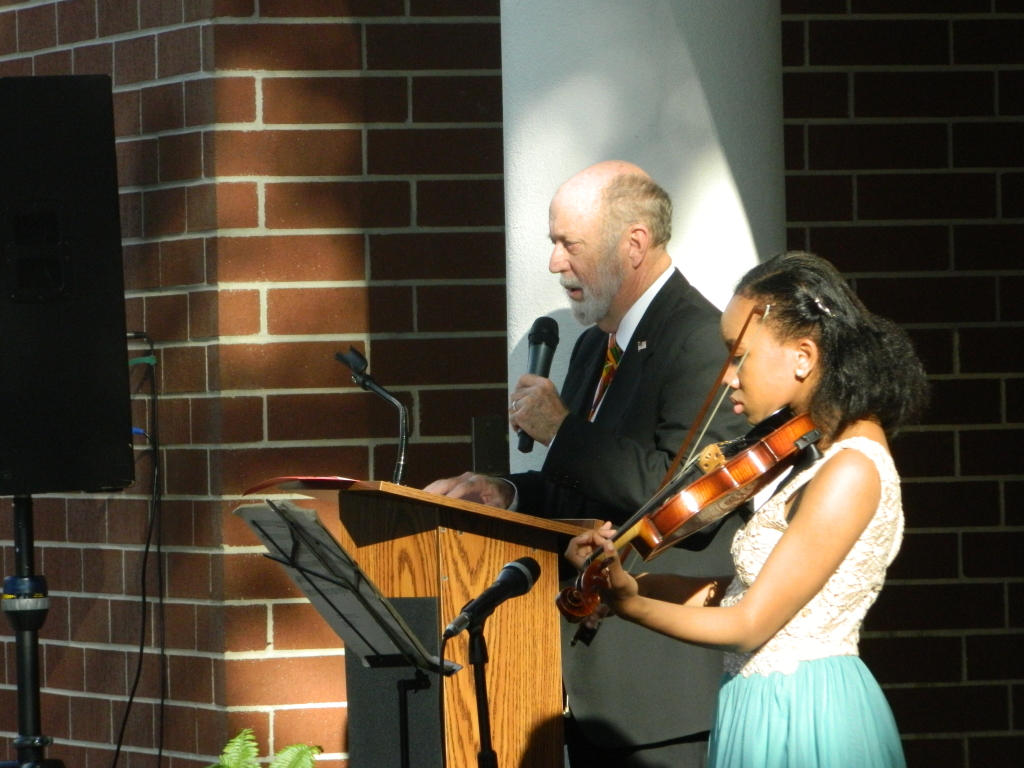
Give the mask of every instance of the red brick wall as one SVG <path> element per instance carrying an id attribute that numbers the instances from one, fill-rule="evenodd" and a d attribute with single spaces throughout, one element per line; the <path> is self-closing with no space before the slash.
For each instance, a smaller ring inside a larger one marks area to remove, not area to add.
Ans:
<path id="1" fill-rule="evenodd" d="M 0 75 L 109 73 L 114 84 L 129 329 L 147 331 L 158 343 L 163 445 L 167 674 L 164 765 L 207 765 L 230 735 L 253 726 L 265 751 L 299 741 L 321 744 L 334 766 L 344 759 L 345 694 L 341 645 L 229 512 L 246 486 L 274 475 L 304 473 L 390 478 L 395 452 L 396 413 L 354 387 L 333 354 L 352 344 L 366 351 L 375 377 L 411 406 L 413 426 L 406 481 L 416 484 L 469 468 L 469 417 L 502 412 L 505 403 L 504 254 L 498 0 L 74 0 L 14 3 L 0 0 Z M 140 566 L 145 535 L 149 464 L 140 444 L 138 485 L 121 496 L 37 499 L 38 568 L 50 581 L 54 607 L 42 633 L 44 732 L 58 740 L 48 753 L 76 766 L 108 765 L 137 659 Z M 159 675 L 151 617 L 143 674 L 121 765 L 155 765 Z M 6 622 L 0 628 L 0 758 L 15 758 L 9 739 L 16 732 L 14 646 Z M 0 515 L 5 573 L 13 573 L 9 512 Z M 139 367 L 135 367 L 137 425 L 149 421 Z M 157 590 L 151 556 L 149 595 Z"/>
<path id="2" fill-rule="evenodd" d="M 867 619 L 862 655 L 883 684 L 903 734 L 909 765 L 933 768 L 1019 765 L 1024 744 L 1024 447 L 1022 440 L 1022 269 L 1024 262 L 1024 3 L 1017 0 L 782 0 L 789 246 L 810 249 L 833 260 L 847 274 L 869 307 L 904 324 L 912 333 L 933 383 L 933 402 L 924 426 L 907 432 L 894 447 L 904 480 L 907 535 L 884 592 Z"/>
<path id="3" fill-rule="evenodd" d="M 415 483 L 468 466 L 468 416 L 499 412 L 504 402 L 505 365 L 498 5 L 494 0 L 260 0 L 258 18 L 253 0 L 77 0 L 13 3 L 0 0 L 0 75 L 105 72 L 114 76 L 130 329 L 145 329 L 159 341 L 165 443 L 168 687 L 165 745 L 171 765 L 203 765 L 239 727 L 254 726 L 264 747 L 315 741 L 340 760 L 344 693 L 339 645 L 229 511 L 248 482 L 293 471 L 388 477 L 393 456 L 393 412 L 350 387 L 332 353 L 350 342 L 367 349 L 374 374 L 414 408 L 409 480 Z M 818 251 L 841 265 L 870 306 L 907 324 L 936 386 L 929 421 L 895 446 L 906 481 L 907 538 L 879 603 L 869 616 L 862 650 L 894 706 L 912 766 L 1012 765 L 1022 749 L 1024 589 L 1021 445 L 1021 247 L 1023 240 L 1024 3 L 1017 0 L 783 0 L 790 244 Z M 49 753 L 77 766 L 107 765 L 136 660 L 140 560 L 144 538 L 147 461 L 140 453 L 139 485 L 121 496 L 37 499 L 38 566 L 50 579 L 54 607 L 42 634 L 45 732 L 59 740 Z M 151 622 L 143 677 L 121 765 L 154 765 L 158 680 Z M 13 758 L 14 648 L 7 625 L 0 623 L 0 727 L 7 759 Z M 4 573 L 13 573 L 9 514 L 0 515 Z M 147 419 L 140 396 L 136 422 Z"/>

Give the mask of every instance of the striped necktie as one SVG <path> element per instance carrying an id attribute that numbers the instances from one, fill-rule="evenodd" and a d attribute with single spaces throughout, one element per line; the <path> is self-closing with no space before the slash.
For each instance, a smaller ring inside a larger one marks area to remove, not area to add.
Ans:
<path id="1" fill-rule="evenodd" d="M 587 421 L 592 421 L 602 401 L 604 395 L 613 377 L 621 359 L 622 352 L 615 340 L 615 333 L 610 333 L 609 337 L 604 366 L 589 416 Z"/>

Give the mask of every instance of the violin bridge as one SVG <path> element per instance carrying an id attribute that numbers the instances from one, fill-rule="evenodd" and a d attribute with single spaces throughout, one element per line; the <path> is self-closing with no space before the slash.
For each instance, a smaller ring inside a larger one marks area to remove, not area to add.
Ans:
<path id="1" fill-rule="evenodd" d="M 718 444 L 712 443 L 703 450 L 698 458 L 697 464 L 701 471 L 706 474 L 724 465 L 727 461 Z"/>

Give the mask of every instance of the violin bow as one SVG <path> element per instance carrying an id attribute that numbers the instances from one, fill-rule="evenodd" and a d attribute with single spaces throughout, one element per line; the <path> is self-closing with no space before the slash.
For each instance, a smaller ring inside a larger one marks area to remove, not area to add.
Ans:
<path id="1" fill-rule="evenodd" d="M 761 316 L 762 320 L 748 348 L 737 365 L 738 372 L 750 351 L 769 313 L 771 305 L 767 304 L 763 307 L 755 306 L 748 315 L 737 337 L 721 370 L 690 429 L 661 483 L 658 490 L 663 489 L 675 476 L 683 457 L 693 444 L 693 449 L 687 457 L 686 466 L 691 464 L 699 442 L 706 432 L 714 415 L 720 407 L 728 390 L 728 385 L 722 385 L 722 381 L 736 354 L 746 334 L 747 328 L 755 315 Z M 711 415 L 705 418 L 719 386 L 723 387 Z M 703 424 L 699 437 L 694 439 L 697 429 Z"/>
<path id="2" fill-rule="evenodd" d="M 673 479 L 683 457 L 694 442 L 694 437 L 698 428 L 704 421 L 715 395 L 717 389 L 733 361 L 744 338 L 748 327 L 755 315 L 761 316 L 762 321 L 749 346 L 737 365 L 738 372 L 749 353 L 769 313 L 771 305 L 767 304 L 763 307 L 754 307 L 746 319 L 718 376 L 659 487 L 659 492 Z M 623 558 L 623 551 L 618 552 L 625 570 L 631 574 L 636 559 L 631 556 L 639 553 L 629 544 L 633 537 L 633 530 L 645 510 L 641 510 L 619 527 L 612 539 L 613 541 L 626 538 L 623 549 L 628 548 Z M 581 640 L 588 646 L 600 627 L 601 619 L 594 627 L 587 627 L 584 623 L 580 624 L 570 644 L 574 647 Z M 592 562 L 603 554 L 599 549 L 585 559 L 584 569 L 588 568 Z M 712 416 L 716 413 L 729 389 L 725 386 L 715 406 Z M 697 442 L 703 437 L 710 423 L 710 416 L 700 432 Z M 693 458 L 692 453 L 685 466 L 689 466 Z"/>
<path id="3" fill-rule="evenodd" d="M 683 457 L 691 445 L 695 446 L 685 465 L 690 466 L 700 440 L 706 432 L 712 417 L 705 418 L 714 398 L 716 390 L 734 359 L 749 326 L 755 315 L 761 316 L 762 322 L 755 333 L 748 348 L 737 365 L 738 372 L 754 344 L 769 313 L 771 305 L 767 304 L 763 307 L 755 306 L 746 319 L 717 378 L 659 487 L 660 492 L 673 479 Z M 648 511 L 649 501 L 621 526 L 620 525 L 611 540 L 616 541 L 626 537 L 625 547 L 630 547 L 629 542 L 633 537 L 633 530 Z M 636 551 L 631 548 L 622 559 L 624 568 L 631 573 L 632 565 L 626 560 Z M 712 416 L 716 413 L 729 389 L 725 386 L 715 406 Z M 695 444 L 694 436 L 702 422 L 704 425 Z M 600 554 L 595 552 L 587 560 L 587 565 Z"/>

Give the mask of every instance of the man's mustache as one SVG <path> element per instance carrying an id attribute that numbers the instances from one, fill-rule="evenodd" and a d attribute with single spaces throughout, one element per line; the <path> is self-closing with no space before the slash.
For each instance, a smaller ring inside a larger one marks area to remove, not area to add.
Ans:
<path id="1" fill-rule="evenodd" d="M 566 290 L 583 290 L 584 287 L 582 283 L 578 278 L 574 279 L 562 277 L 560 280 L 561 287 Z"/>

